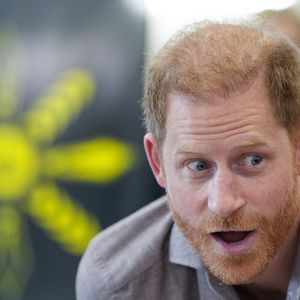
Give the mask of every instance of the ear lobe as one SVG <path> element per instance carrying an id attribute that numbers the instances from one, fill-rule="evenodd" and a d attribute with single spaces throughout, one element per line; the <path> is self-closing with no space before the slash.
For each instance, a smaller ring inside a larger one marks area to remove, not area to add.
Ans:
<path id="1" fill-rule="evenodd" d="M 161 187 L 165 188 L 166 186 L 165 175 L 164 177 L 163 167 L 160 155 L 159 156 L 159 151 L 157 143 L 152 133 L 147 133 L 144 137 L 144 146 L 148 161 L 156 179 L 156 180 Z"/>

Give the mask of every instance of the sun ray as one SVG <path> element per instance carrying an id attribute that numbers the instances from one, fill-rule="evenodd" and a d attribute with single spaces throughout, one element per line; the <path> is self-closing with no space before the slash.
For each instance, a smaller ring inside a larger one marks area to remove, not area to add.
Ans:
<path id="1" fill-rule="evenodd" d="M 45 95 L 37 99 L 31 110 L 24 115 L 24 128 L 30 138 L 38 144 L 51 144 L 57 136 L 62 133 L 72 120 L 76 118 L 86 104 L 91 100 L 94 95 L 95 89 L 95 83 L 91 74 L 86 71 L 77 69 L 73 69 L 63 74 L 58 82 L 49 88 Z"/>
<path id="2" fill-rule="evenodd" d="M 77 203 L 66 193 L 57 188 L 58 187 L 51 183 L 42 183 L 32 189 L 29 196 L 26 209 L 28 214 L 30 215 L 36 224 L 45 230 L 52 239 L 56 241 L 68 252 L 74 255 L 79 255 L 83 253 L 92 237 L 96 235 L 100 230 L 100 226 L 96 218 L 91 214 L 87 213 L 85 209 L 77 202 Z"/>
<path id="3" fill-rule="evenodd" d="M 39 179 L 39 155 L 37 149 L 28 140 L 20 128 L 12 124 L 5 124 L 0 125 L 0 201 L 5 202 L 20 202 L 34 183 Z"/>
<path id="4" fill-rule="evenodd" d="M 22 293 L 28 280 L 30 277 L 33 270 L 33 260 L 31 248 L 31 245 L 28 239 L 27 227 L 19 211 L 15 207 L 7 205 L 1 205 L 0 208 L 0 272 L 0 295 L 4 297 L 0 299 L 18 299 Z M 23 259 L 25 255 L 26 260 Z"/>
<path id="5" fill-rule="evenodd" d="M 52 147 L 52 143 L 81 112 L 86 104 L 92 100 L 95 92 L 95 83 L 91 74 L 87 71 L 79 69 L 72 69 L 63 74 L 61 78 L 40 97 L 29 111 L 23 115 L 22 123 L 14 122 L 13 118 L 16 108 L 18 94 L 17 77 L 19 70 L 16 65 L 10 69 L 4 69 L 0 71 L 0 299 L 13 300 L 20 299 L 26 284 L 34 269 L 33 254 L 29 240 L 30 236 L 26 229 L 25 214 L 32 218 L 33 222 L 44 230 L 49 237 L 60 245 L 65 252 L 74 255 L 82 255 L 92 237 L 102 230 L 96 217 L 57 186 L 55 180 L 61 180 L 96 183 L 110 183 L 137 165 L 139 152 L 137 147 L 113 138 L 106 138 L 100 137 L 81 142 Z M 0 57 L 2 56 L 1 47 L 1 29 L 0 32 Z M 6 66 L 11 66 L 11 56 L 9 62 Z"/>
<path id="6" fill-rule="evenodd" d="M 122 142 L 112 138 L 98 138 L 94 139 L 70 145 L 59 146 L 45 151 L 43 159 L 43 170 L 48 177 L 65 180 L 105 183 L 115 180 L 126 172 L 134 167 L 138 160 L 138 151 L 131 145 Z"/>

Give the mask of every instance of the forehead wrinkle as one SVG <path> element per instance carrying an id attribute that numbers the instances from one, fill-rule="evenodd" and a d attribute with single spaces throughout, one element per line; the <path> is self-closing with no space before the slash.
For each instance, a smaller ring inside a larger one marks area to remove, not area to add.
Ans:
<path id="1" fill-rule="evenodd" d="M 204 113 L 202 116 L 200 111 L 200 114 L 194 115 L 194 108 L 188 109 L 188 114 L 182 114 L 180 109 L 174 107 L 175 111 L 175 115 L 178 120 L 174 126 L 177 126 L 179 128 L 195 128 L 199 129 L 203 128 L 203 130 L 212 129 L 212 132 L 220 130 L 221 132 L 225 131 L 230 130 L 231 127 L 243 126 L 243 123 L 251 123 L 255 118 L 259 117 L 259 111 L 254 108 L 250 108 L 244 112 L 239 110 L 234 112 L 225 110 L 227 111 L 222 110 L 221 112 L 215 111 L 208 111 L 204 108 Z M 190 123 L 190 119 L 192 121 L 192 123 Z M 170 127 L 173 127 L 170 123 Z M 191 117 L 193 118 L 189 119 Z"/>
<path id="2" fill-rule="evenodd" d="M 264 136 L 257 133 L 253 134 L 250 133 L 250 136 L 245 136 L 243 139 L 239 139 L 238 141 L 234 143 L 230 143 L 230 147 L 228 147 L 232 150 L 234 149 L 245 148 L 255 146 L 263 146 L 267 145 L 270 147 L 274 148 L 274 146 L 272 142 Z M 179 145 L 179 146 L 176 150 L 176 154 L 185 153 L 199 153 L 199 148 L 198 150 L 199 144 L 197 143 L 201 142 L 204 143 L 200 146 L 205 148 L 205 143 L 208 142 L 215 142 L 213 141 L 219 142 L 221 138 L 217 137 L 218 136 L 203 139 L 198 136 L 191 140 L 190 140 L 188 144 Z M 239 132 L 235 132 L 231 134 L 226 136 L 225 139 L 229 139 L 237 134 L 247 134 L 249 135 L 249 131 L 246 129 L 244 130 Z M 223 137 L 222 135 L 221 140 L 223 140 L 224 136 Z"/>
<path id="3" fill-rule="evenodd" d="M 232 126 L 232 128 L 225 127 L 208 129 L 208 128 L 199 129 L 195 128 L 186 128 L 186 130 L 181 130 L 180 134 L 187 136 L 185 137 L 192 136 L 198 136 L 200 139 L 202 135 L 206 140 L 213 140 L 218 139 L 229 138 L 237 134 L 242 134 L 250 131 L 254 128 L 254 124 L 244 124 L 246 125 L 238 126 Z"/>
<path id="4" fill-rule="evenodd" d="M 255 126 L 253 120 L 255 120 L 256 114 L 252 113 L 253 114 L 248 114 L 248 113 L 241 116 L 240 114 L 235 117 L 229 116 L 222 118 L 224 119 L 201 118 L 201 117 L 191 123 L 186 119 L 182 118 L 177 124 L 174 124 L 180 134 L 187 135 L 202 135 L 207 137 L 209 135 L 223 135 L 228 136 L 232 135 L 241 130 L 247 130 L 245 129 L 251 130 Z"/>
<path id="5" fill-rule="evenodd" d="M 202 143 L 202 147 L 205 143 L 210 142 L 224 142 L 225 140 L 238 135 L 249 134 L 249 130 L 251 130 L 253 125 L 249 125 L 242 130 L 238 129 L 233 130 L 229 132 L 225 135 L 221 133 L 207 135 L 191 134 L 193 136 L 186 145 L 180 145 L 176 151 L 177 153 L 182 152 L 189 152 L 193 153 L 198 151 L 194 148 L 198 148 L 199 143 Z M 255 139 L 246 139 L 249 143 L 244 142 L 243 138 L 238 144 L 237 147 L 249 145 L 254 145 L 254 143 Z M 256 140 L 261 142 L 260 143 L 264 140 L 259 138 Z M 189 135 L 188 133 L 187 136 Z"/>
<path id="6" fill-rule="evenodd" d="M 209 127 L 227 125 L 225 124 L 236 122 L 243 120 L 247 118 L 251 119 L 260 115 L 256 108 L 248 108 L 247 110 L 243 111 L 239 110 L 234 112 L 229 109 L 228 110 L 216 111 L 207 112 L 207 110 L 205 115 L 198 115 L 197 118 L 199 121 L 204 120 L 203 125 L 205 125 Z"/>

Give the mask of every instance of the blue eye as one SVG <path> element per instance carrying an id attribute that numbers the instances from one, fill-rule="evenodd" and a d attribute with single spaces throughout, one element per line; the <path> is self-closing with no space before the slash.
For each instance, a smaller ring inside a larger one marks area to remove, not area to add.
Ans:
<path id="1" fill-rule="evenodd" d="M 209 165 L 206 161 L 202 160 L 197 160 L 199 161 L 194 161 L 192 162 L 187 165 L 189 169 L 191 169 L 193 171 L 203 171 L 207 169 L 208 169 Z"/>
<path id="2" fill-rule="evenodd" d="M 257 155 L 249 155 L 244 158 L 245 165 L 256 166 L 260 164 L 263 160 L 263 158 L 261 156 Z"/>

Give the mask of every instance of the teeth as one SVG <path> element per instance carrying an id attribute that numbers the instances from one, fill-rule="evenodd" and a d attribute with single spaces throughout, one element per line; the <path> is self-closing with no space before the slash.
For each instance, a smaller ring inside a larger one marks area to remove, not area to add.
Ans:
<path id="1" fill-rule="evenodd" d="M 224 241 L 228 243 L 234 243 L 242 241 L 246 237 L 249 232 L 250 231 L 230 231 L 226 232 L 216 232 L 215 234 Z"/>

